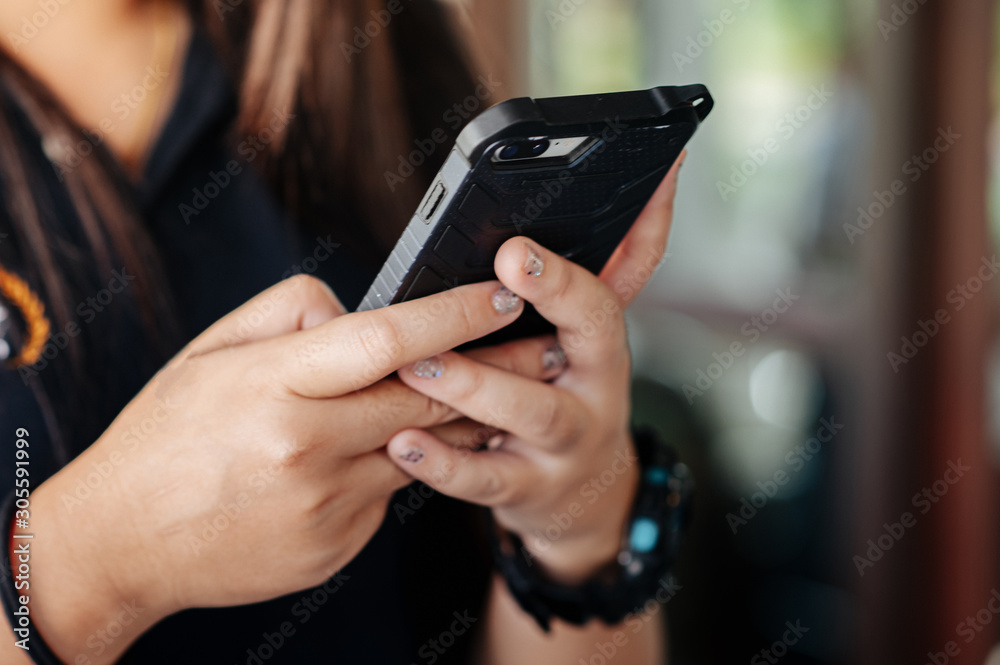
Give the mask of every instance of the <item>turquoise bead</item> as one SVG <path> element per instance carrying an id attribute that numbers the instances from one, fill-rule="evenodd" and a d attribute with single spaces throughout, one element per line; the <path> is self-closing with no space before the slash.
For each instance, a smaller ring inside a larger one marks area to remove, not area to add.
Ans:
<path id="1" fill-rule="evenodd" d="M 660 530 L 656 522 L 648 518 L 638 518 L 632 525 L 630 535 L 630 547 L 635 552 L 649 552 L 655 547 L 658 540 Z"/>
<path id="2" fill-rule="evenodd" d="M 647 470 L 645 475 L 647 482 L 648 482 L 654 485 L 661 486 L 666 484 L 669 478 L 667 471 L 661 467 L 655 467 Z"/>

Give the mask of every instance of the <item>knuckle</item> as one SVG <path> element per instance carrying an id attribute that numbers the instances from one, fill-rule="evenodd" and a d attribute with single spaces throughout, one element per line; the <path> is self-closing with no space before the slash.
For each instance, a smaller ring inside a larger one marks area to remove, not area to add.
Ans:
<path id="1" fill-rule="evenodd" d="M 373 399 L 367 400 L 361 408 L 361 416 L 364 424 L 379 431 L 397 431 L 411 427 L 429 427 L 447 421 L 451 413 L 450 407 L 439 401 L 410 389 L 397 379 L 393 378 L 382 381 L 367 389 Z"/>
<path id="2" fill-rule="evenodd" d="M 572 290 L 574 282 L 573 275 L 573 270 L 568 266 L 562 265 L 560 270 L 557 271 L 556 278 L 553 282 L 551 288 L 550 298 L 557 302 L 569 296 Z"/>
<path id="3" fill-rule="evenodd" d="M 534 433 L 540 439 L 548 441 L 562 441 L 569 437 L 571 432 L 569 419 L 565 417 L 565 412 L 555 400 L 546 400 L 537 406 L 534 423 Z"/>
<path id="4" fill-rule="evenodd" d="M 402 352 L 402 339 L 399 329 L 390 318 L 379 313 L 373 313 L 365 318 L 365 322 L 353 331 L 351 342 L 352 350 L 361 354 L 381 371 L 391 371 L 401 364 Z"/>
<path id="5" fill-rule="evenodd" d="M 285 282 L 286 288 L 298 298 L 307 302 L 326 295 L 327 291 L 326 285 L 318 278 L 314 276 L 306 274 L 298 274 L 288 278 Z"/>
<path id="6" fill-rule="evenodd" d="M 447 404 L 432 398 L 426 396 L 422 396 L 423 407 L 421 408 L 421 412 L 426 414 L 426 419 L 432 424 L 438 424 L 447 421 L 452 413 L 452 409 Z"/>
<path id="7" fill-rule="evenodd" d="M 510 492 L 509 487 L 505 484 L 500 476 L 496 472 L 491 470 L 486 473 L 480 485 L 477 493 L 480 501 L 484 503 L 495 504 L 505 504 L 509 502 L 508 500 Z"/>
<path id="8" fill-rule="evenodd" d="M 486 379 L 485 373 L 479 368 L 473 365 L 469 365 L 460 374 L 460 379 L 452 384 L 449 396 L 453 399 L 465 401 L 469 400 L 480 394 L 483 389 Z"/>
<path id="9" fill-rule="evenodd" d="M 478 322 L 479 317 L 477 317 L 470 303 L 466 297 L 457 297 L 457 324 L 463 332 L 463 336 L 470 337 L 476 333 L 481 326 Z"/>
<path id="10" fill-rule="evenodd" d="M 359 419 L 367 431 L 378 431 L 387 429 L 395 423 L 400 423 L 405 420 L 404 405 L 399 397 L 390 394 L 383 396 L 377 401 L 367 401 L 360 408 Z"/>
<path id="11" fill-rule="evenodd" d="M 329 286 L 323 280 L 311 275 L 299 275 L 302 279 L 297 288 L 305 304 L 309 306 L 325 306 L 332 305 L 334 309 L 343 312 L 344 310 L 338 299 Z"/>
<path id="12" fill-rule="evenodd" d="M 414 391 L 404 386 L 403 390 L 407 391 L 402 393 L 398 399 L 398 406 L 393 415 L 392 425 L 400 429 L 408 427 L 432 427 L 447 422 L 452 414 L 452 409 L 446 404 L 438 400 Z"/>
<path id="13" fill-rule="evenodd" d="M 294 437 L 280 439 L 276 438 L 271 441 L 268 458 L 268 469 L 274 476 L 286 472 L 293 472 L 307 466 L 311 460 L 314 448 L 305 441 Z"/>

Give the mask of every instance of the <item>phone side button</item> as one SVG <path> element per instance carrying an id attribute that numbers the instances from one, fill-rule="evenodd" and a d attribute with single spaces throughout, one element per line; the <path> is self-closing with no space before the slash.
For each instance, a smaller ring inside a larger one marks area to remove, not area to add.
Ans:
<path id="1" fill-rule="evenodd" d="M 466 263 L 467 258 L 474 248 L 474 242 L 453 226 L 448 226 L 435 246 L 434 251 L 437 256 L 449 265 L 455 268 L 462 268 Z"/>
<path id="2" fill-rule="evenodd" d="M 403 301 L 408 301 L 421 298 L 448 290 L 448 285 L 444 279 L 434 272 L 430 267 L 423 266 L 404 296 Z"/>

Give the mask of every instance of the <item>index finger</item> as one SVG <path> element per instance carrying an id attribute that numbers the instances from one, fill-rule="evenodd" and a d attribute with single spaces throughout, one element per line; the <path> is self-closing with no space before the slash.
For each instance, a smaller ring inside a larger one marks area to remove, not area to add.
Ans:
<path id="1" fill-rule="evenodd" d="M 495 281 L 459 287 L 428 297 L 375 310 L 344 315 L 317 327 L 263 343 L 262 351 L 276 361 L 278 378 L 290 389 L 303 397 L 324 398 L 342 395 L 368 386 L 406 365 L 451 349 L 495 331 L 514 321 L 524 308 L 521 299 Z"/>
<path id="2" fill-rule="evenodd" d="M 687 155 L 684 150 L 674 164 L 600 274 L 600 279 L 611 288 L 621 300 L 624 306 L 628 306 L 646 286 L 658 267 L 664 255 L 673 220 L 674 200 L 677 191 L 678 173 Z"/>

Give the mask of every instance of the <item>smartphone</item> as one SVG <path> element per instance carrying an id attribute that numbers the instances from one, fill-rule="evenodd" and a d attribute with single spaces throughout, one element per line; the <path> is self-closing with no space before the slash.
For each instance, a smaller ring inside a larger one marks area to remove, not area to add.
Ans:
<path id="1" fill-rule="evenodd" d="M 462 130 L 455 145 L 357 311 L 366 311 L 430 295 L 456 286 L 495 279 L 494 258 L 500 246 L 511 237 L 526 236 L 598 275 L 715 102 L 704 85 L 692 85 L 606 94 L 542 99 L 519 98 L 505 101 L 481 113 Z M 545 333 L 553 328 L 528 306 L 518 321 L 491 337 L 490 342 Z"/>

